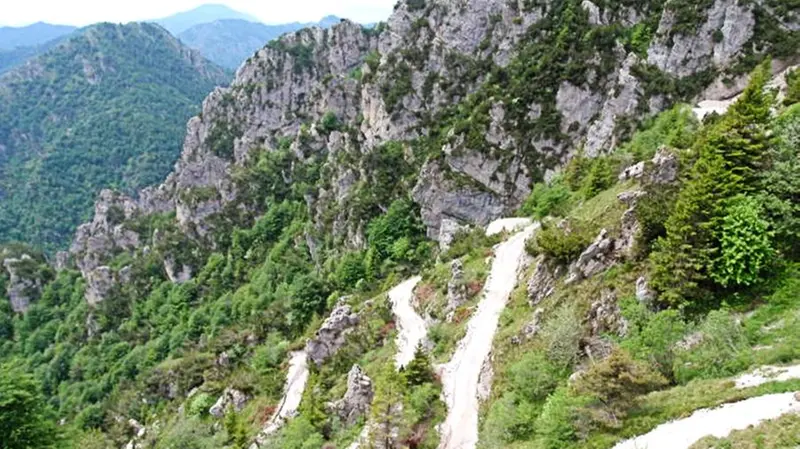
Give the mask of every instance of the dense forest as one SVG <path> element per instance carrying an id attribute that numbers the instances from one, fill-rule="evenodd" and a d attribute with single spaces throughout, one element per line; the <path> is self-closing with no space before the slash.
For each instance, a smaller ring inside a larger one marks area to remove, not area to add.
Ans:
<path id="1" fill-rule="evenodd" d="M 226 73 L 186 48 L 157 25 L 133 24 L 125 26 L 102 24 L 87 28 L 24 66 L 8 73 L 0 79 L 0 195 L 0 242 L 25 241 L 50 251 L 66 248 L 78 224 L 90 217 L 94 200 L 101 189 L 112 187 L 131 192 L 163 180 L 179 154 L 188 118 L 197 113 L 202 99 L 216 86 L 226 82 Z"/>

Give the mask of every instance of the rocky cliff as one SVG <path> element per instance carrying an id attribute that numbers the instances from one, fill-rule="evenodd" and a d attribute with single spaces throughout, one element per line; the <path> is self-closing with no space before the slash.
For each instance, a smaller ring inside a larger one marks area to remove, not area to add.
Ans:
<path id="1" fill-rule="evenodd" d="M 307 231 L 308 246 L 341 244 L 356 249 L 364 246 L 366 224 L 397 198 L 411 193 L 432 239 L 450 239 L 441 228 L 458 229 L 452 222 L 482 225 L 519 207 L 535 182 L 542 180 L 580 151 L 592 157 L 609 151 L 642 120 L 679 100 L 696 100 L 703 94 L 720 97 L 737 93 L 740 76 L 765 54 L 774 56 L 776 69 L 796 59 L 798 38 L 796 17 L 774 12 L 769 3 L 720 0 L 699 6 L 680 1 L 606 2 L 576 1 L 429 0 L 400 2 L 388 21 L 371 30 L 346 21 L 328 30 L 313 28 L 285 36 L 259 51 L 239 69 L 231 88 L 217 89 L 206 98 L 201 113 L 189 121 L 181 158 L 163 185 L 140 192 L 137 200 L 105 191 L 96 204 L 94 220 L 79 229 L 71 251 L 88 284 L 87 300 L 99 302 L 125 277 L 122 269 L 109 267 L 118 254 L 159 254 L 172 281 L 185 281 L 198 269 L 202 254 L 227 245 L 218 232 L 249 223 L 263 211 L 264 201 L 278 201 L 285 189 L 301 188 L 315 228 Z M 153 216 L 161 217 L 159 227 L 136 225 Z"/>

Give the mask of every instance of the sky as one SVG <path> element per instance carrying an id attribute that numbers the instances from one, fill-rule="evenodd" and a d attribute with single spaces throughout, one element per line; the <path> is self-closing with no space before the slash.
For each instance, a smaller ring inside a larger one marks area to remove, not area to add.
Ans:
<path id="1" fill-rule="evenodd" d="M 194 8 L 205 3 L 213 3 L 224 4 L 232 8 L 254 16 L 266 23 L 284 23 L 297 21 L 304 22 L 316 21 L 326 15 L 335 15 L 363 23 L 375 22 L 387 19 L 397 0 L 135 0 L 131 1 L 111 0 L 0 0 L 0 26 L 22 26 L 41 21 L 56 24 L 83 26 L 103 21 L 124 23 L 134 21 L 157 19 Z"/>

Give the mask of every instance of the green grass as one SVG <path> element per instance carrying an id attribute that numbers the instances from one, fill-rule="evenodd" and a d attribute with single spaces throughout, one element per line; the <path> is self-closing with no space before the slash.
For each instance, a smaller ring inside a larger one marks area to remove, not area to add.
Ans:
<path id="1" fill-rule="evenodd" d="M 777 419 L 765 422 L 755 427 L 735 431 L 725 438 L 707 437 L 693 445 L 690 449 L 780 449 L 800 447 L 800 415 L 792 414 Z"/>
<path id="2" fill-rule="evenodd" d="M 644 434 L 661 424 L 677 419 L 688 417 L 697 410 L 716 407 L 725 404 L 770 394 L 791 392 L 800 390 L 800 380 L 768 383 L 755 388 L 738 390 L 734 388 L 734 382 L 726 379 L 693 381 L 687 385 L 649 394 L 639 399 L 637 408 L 632 411 L 619 430 L 594 433 L 590 435 L 586 443 L 579 447 L 601 449 L 612 447 L 616 442 Z"/>

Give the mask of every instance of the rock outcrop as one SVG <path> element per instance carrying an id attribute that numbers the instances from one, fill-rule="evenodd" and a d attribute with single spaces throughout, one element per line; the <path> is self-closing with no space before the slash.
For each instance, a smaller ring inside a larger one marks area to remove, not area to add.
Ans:
<path id="1" fill-rule="evenodd" d="M 26 254 L 22 254 L 19 258 L 6 258 L 2 260 L 2 264 L 8 274 L 9 278 L 6 288 L 6 293 L 10 301 L 13 311 L 17 313 L 26 313 L 31 303 L 40 297 L 43 281 L 38 274 L 38 263 L 30 256 Z"/>
<path id="2" fill-rule="evenodd" d="M 354 424 L 362 417 L 367 415 L 374 395 L 374 392 L 372 380 L 368 377 L 358 365 L 354 365 L 348 375 L 347 390 L 344 397 L 340 400 L 331 405 L 331 408 L 341 420 L 349 426 Z"/>
<path id="3" fill-rule="evenodd" d="M 569 268 L 569 276 L 566 282 L 571 283 L 587 278 L 589 278 L 603 271 L 613 263 L 612 254 L 614 250 L 614 241 L 610 238 L 606 229 L 603 229 L 595 239 L 593 243 L 589 246 Z"/>
<path id="4" fill-rule="evenodd" d="M 466 302 L 468 298 L 467 286 L 464 279 L 463 262 L 460 258 L 451 262 L 451 277 L 447 285 L 447 303 L 444 311 L 448 322 L 453 320 L 456 309 Z"/>
<path id="5" fill-rule="evenodd" d="M 243 410 L 250 398 L 244 393 L 238 390 L 228 387 L 230 388 L 226 388 L 215 404 L 209 409 L 209 413 L 216 418 L 222 418 L 230 409 L 237 413 Z"/>
<path id="6" fill-rule="evenodd" d="M 358 315 L 352 312 L 351 307 L 345 304 L 339 304 L 332 312 L 329 318 L 327 318 L 313 339 L 309 340 L 306 345 L 306 351 L 308 354 L 308 358 L 318 365 L 322 364 L 336 354 L 337 351 L 345 344 L 347 336 L 354 327 L 358 325 L 360 321 Z"/>
<path id="7" fill-rule="evenodd" d="M 753 36 L 755 21 L 753 6 L 733 0 L 716 0 L 705 13 L 706 19 L 695 32 L 681 32 L 675 30 L 677 19 L 675 12 L 667 8 L 661 18 L 655 40 L 648 51 L 648 62 L 669 74 L 681 77 L 686 77 L 711 68 L 729 65 Z"/>
<path id="8" fill-rule="evenodd" d="M 539 256 L 534 263 L 536 267 L 532 275 L 529 279 L 527 285 L 527 289 L 528 297 L 531 307 L 535 307 L 543 300 L 552 295 L 555 290 L 557 279 L 563 275 L 563 271 L 562 267 L 553 267 L 544 256 Z"/>

